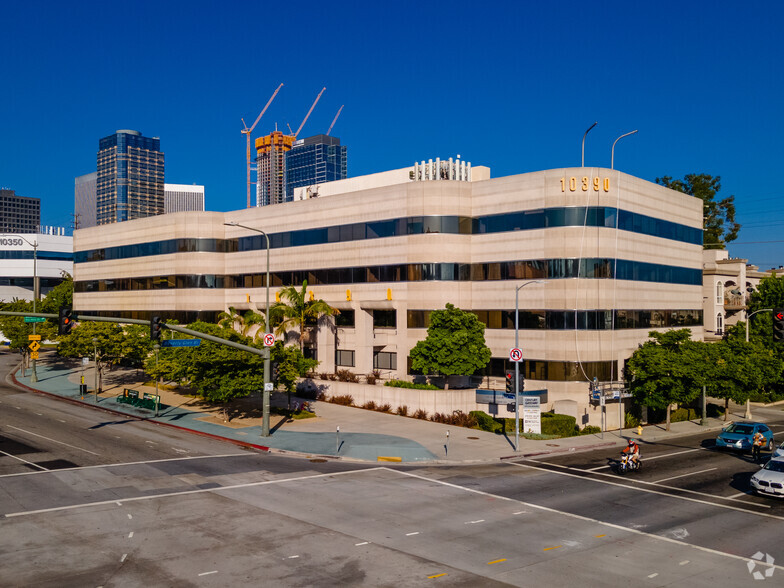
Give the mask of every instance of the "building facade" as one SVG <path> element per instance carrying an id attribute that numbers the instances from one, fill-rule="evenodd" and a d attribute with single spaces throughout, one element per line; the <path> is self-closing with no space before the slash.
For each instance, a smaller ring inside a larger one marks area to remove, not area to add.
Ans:
<path id="1" fill-rule="evenodd" d="M 54 287 L 63 281 L 63 271 L 73 276 L 73 237 L 69 236 L 37 233 L 25 233 L 7 234 L 0 235 L 0 302 L 10 302 L 15 298 L 31 301 L 37 289 L 39 297 L 44 296 Z"/>
<path id="2" fill-rule="evenodd" d="M 213 319 L 227 308 L 265 310 L 265 239 L 258 233 L 222 224 L 229 221 L 266 231 L 270 238 L 271 298 L 282 286 L 307 284 L 314 294 L 339 310 L 331 328 L 305 330 L 305 348 L 321 362 L 318 371 L 346 368 L 362 375 L 378 368 L 387 377 L 411 378 L 408 353 L 426 334 L 430 313 L 450 303 L 475 313 L 486 326 L 485 338 L 493 354 L 482 385 L 501 387 L 514 337 L 515 292 L 519 288 L 519 338 L 525 359 L 522 367 L 527 389 L 548 390 L 548 405 L 596 424 L 599 408 L 589 403 L 588 382 L 620 380 L 625 361 L 653 328 L 690 327 L 702 338 L 703 312 L 702 201 L 615 170 L 599 168 L 564 168 L 491 179 L 488 168 L 479 166 L 448 180 L 429 162 L 420 167 L 382 174 L 389 182 L 369 176 L 332 182 L 321 197 L 294 201 L 262 211 L 256 208 L 224 213 L 181 213 L 139 220 L 109 231 L 97 227 L 75 233 L 75 306 L 79 311 L 147 318 L 154 312 L 185 322 Z"/>
<path id="3" fill-rule="evenodd" d="M 291 135 L 286 135 L 279 131 L 274 131 L 269 135 L 257 138 L 255 144 L 257 155 L 256 161 L 257 165 L 257 206 L 265 206 L 286 202 L 286 155 L 292 148 L 295 138 Z"/>
<path id="4" fill-rule="evenodd" d="M 16 195 L 15 190 L 5 189 L 0 189 L 0 233 L 14 232 L 29 233 L 34 233 L 39 230 L 40 220 L 40 199 L 20 196 Z"/>
<path id="5" fill-rule="evenodd" d="M 164 210 L 164 153 L 160 151 L 160 139 L 156 137 L 144 137 L 140 132 L 131 130 L 118 130 L 112 135 L 100 139 L 97 160 L 96 215 L 97 225 L 114 223 L 163 214 Z"/>
<path id="6" fill-rule="evenodd" d="M 176 212 L 193 211 L 205 211 L 205 193 L 204 186 L 196 185 L 170 184 L 166 183 L 164 186 L 164 213 L 167 214 Z"/>
<path id="7" fill-rule="evenodd" d="M 97 172 L 93 172 L 75 178 L 74 197 L 75 204 L 74 209 L 75 214 L 74 225 L 74 229 L 87 228 L 97 225 Z"/>
<path id="8" fill-rule="evenodd" d="M 341 145 L 339 138 L 326 135 L 317 135 L 295 141 L 292 148 L 286 155 L 286 201 L 293 200 L 294 189 L 307 186 L 312 186 L 347 178 L 347 147 Z"/>

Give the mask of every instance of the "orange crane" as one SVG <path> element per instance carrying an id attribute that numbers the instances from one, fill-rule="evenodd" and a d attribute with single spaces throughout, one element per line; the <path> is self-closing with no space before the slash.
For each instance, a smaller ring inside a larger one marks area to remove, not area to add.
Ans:
<path id="1" fill-rule="evenodd" d="M 294 138 L 296 138 L 303 127 L 305 123 L 309 117 L 324 91 L 326 90 L 325 86 L 318 95 L 310 109 L 302 122 L 300 126 L 294 134 Z"/>
<path id="2" fill-rule="evenodd" d="M 247 207 L 251 208 L 250 191 L 250 187 L 251 183 L 250 179 L 251 157 L 251 134 L 265 112 L 281 88 L 285 84 L 281 83 L 272 95 L 263 109 L 258 116 L 252 126 L 248 128 L 243 118 L 241 118 L 244 127 L 241 131 L 241 133 L 245 134 L 247 139 L 247 148 L 246 152 L 247 158 Z"/>
<path id="3" fill-rule="evenodd" d="M 326 134 L 327 136 L 329 135 L 337 120 L 341 113 L 344 106 L 342 104 L 331 124 Z"/>

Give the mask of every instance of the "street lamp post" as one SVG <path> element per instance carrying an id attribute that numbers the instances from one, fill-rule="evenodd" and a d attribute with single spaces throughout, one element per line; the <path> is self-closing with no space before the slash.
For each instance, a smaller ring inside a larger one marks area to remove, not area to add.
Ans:
<path id="1" fill-rule="evenodd" d="M 620 139 L 638 132 L 638 130 L 634 130 L 619 137 L 614 141 L 611 152 L 611 169 L 614 169 L 614 151 L 615 145 Z"/>
<path id="2" fill-rule="evenodd" d="M 519 366 L 520 362 L 515 362 L 515 382 L 514 387 L 515 399 L 515 451 L 519 450 Z M 530 284 L 537 283 L 543 283 L 543 280 L 533 280 L 524 283 L 516 288 L 515 299 L 515 348 L 519 348 L 519 293 L 520 289 Z"/>
<path id="3" fill-rule="evenodd" d="M 98 339 L 93 336 L 92 341 L 94 348 L 94 398 L 96 405 L 98 401 L 97 398 L 98 384 L 98 372 L 97 349 L 97 345 Z"/>
<path id="4" fill-rule="evenodd" d="M 745 335 L 745 340 L 747 344 L 749 341 L 749 325 L 751 317 L 756 314 L 760 312 L 772 312 L 773 309 L 760 309 L 751 313 L 750 314 L 746 308 Z M 750 406 L 750 399 L 747 398 L 746 404 L 746 408 L 744 418 L 746 419 L 750 419 L 752 418 Z"/>
<path id="5" fill-rule="evenodd" d="M 584 150 L 585 140 L 588 133 L 589 132 L 598 124 L 598 120 L 597 122 L 595 122 L 585 131 L 584 136 L 582 142 L 582 148 L 581 167 L 584 167 Z"/>
<path id="6" fill-rule="evenodd" d="M 34 262 L 33 273 L 33 313 L 36 313 L 36 307 L 39 289 L 37 282 L 37 253 L 38 243 L 36 239 L 32 242 L 20 234 L 13 234 L 13 236 L 20 238 L 33 248 L 33 258 Z M 31 361 L 31 370 L 32 368 L 31 382 L 38 382 L 36 367 L 36 359 L 32 358 Z M 36 323 L 33 321 L 33 335 L 36 335 Z"/>
<path id="7" fill-rule="evenodd" d="M 264 385 L 262 407 L 263 411 L 262 430 L 262 437 L 270 437 L 270 391 L 268 385 L 270 381 L 270 356 L 271 352 L 269 347 L 265 347 L 264 364 Z M 265 335 L 271 333 L 270 318 L 270 301 L 269 297 L 270 275 L 270 242 L 267 233 L 259 229 L 247 226 L 233 221 L 222 223 L 227 226 L 231 226 L 238 227 L 257 232 L 263 235 L 266 241 L 266 280 Z"/>

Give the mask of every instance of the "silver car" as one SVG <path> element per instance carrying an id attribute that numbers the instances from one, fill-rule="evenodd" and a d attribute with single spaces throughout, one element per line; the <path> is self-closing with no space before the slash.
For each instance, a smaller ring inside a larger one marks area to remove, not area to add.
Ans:
<path id="1" fill-rule="evenodd" d="M 783 443 L 772 453 L 771 457 L 773 458 L 778 457 L 784 457 L 784 443 Z"/>
<path id="2" fill-rule="evenodd" d="M 767 462 L 760 470 L 751 477 L 751 486 L 755 493 L 762 495 L 784 497 L 784 457 L 774 457 Z"/>

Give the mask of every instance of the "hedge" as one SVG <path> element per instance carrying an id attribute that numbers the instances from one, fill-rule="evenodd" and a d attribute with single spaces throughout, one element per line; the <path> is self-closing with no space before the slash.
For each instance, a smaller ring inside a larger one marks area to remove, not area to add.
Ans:
<path id="1" fill-rule="evenodd" d="M 404 388 L 411 389 L 435 390 L 440 389 L 436 386 L 431 384 L 416 384 L 411 382 L 400 380 L 391 380 L 384 383 L 385 386 Z"/>
<path id="2" fill-rule="evenodd" d="M 568 437 L 577 434 L 578 430 L 576 424 L 576 418 L 572 416 L 549 412 L 541 413 L 541 433 L 547 435 L 558 435 L 564 437 Z"/>

